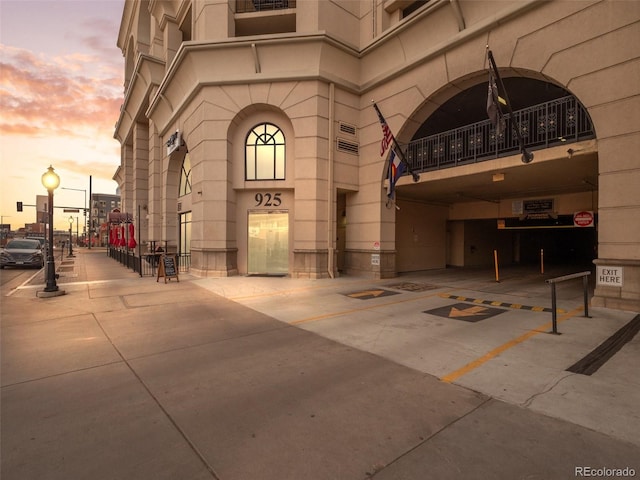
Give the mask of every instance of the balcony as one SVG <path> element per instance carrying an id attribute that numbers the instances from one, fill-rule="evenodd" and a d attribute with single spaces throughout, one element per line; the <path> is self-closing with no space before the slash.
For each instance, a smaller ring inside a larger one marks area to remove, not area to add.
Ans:
<path id="1" fill-rule="evenodd" d="M 274 34 L 292 32 L 296 32 L 296 0 L 236 0 L 235 28 L 237 37 L 252 35 Z"/>
<path id="2" fill-rule="evenodd" d="M 278 10 L 287 9 L 296 7 L 296 0 L 236 0 L 236 13 L 260 12 Z"/>
<path id="3" fill-rule="evenodd" d="M 513 124 L 513 119 L 507 114 L 505 131 L 498 136 L 489 120 L 479 122 L 412 141 L 406 146 L 406 157 L 413 170 L 417 172 L 434 170 L 470 164 L 520 153 L 520 146 Z M 519 110 L 514 112 L 526 148 L 532 151 L 594 138 L 595 135 L 591 121 L 586 111 L 574 96 L 567 96 Z"/>

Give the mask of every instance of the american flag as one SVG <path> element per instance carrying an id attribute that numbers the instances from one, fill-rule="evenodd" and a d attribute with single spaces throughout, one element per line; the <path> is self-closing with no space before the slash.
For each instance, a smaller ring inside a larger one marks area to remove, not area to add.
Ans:
<path id="1" fill-rule="evenodd" d="M 380 155 L 383 156 L 393 141 L 394 137 L 385 119 L 375 103 L 373 105 L 377 113 L 382 129 L 383 133 L 383 137 L 381 143 L 381 148 Z"/>

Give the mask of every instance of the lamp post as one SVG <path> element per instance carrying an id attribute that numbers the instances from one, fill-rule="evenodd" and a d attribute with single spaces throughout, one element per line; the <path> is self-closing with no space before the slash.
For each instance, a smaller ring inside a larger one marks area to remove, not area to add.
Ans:
<path id="1" fill-rule="evenodd" d="M 60 180 L 59 176 L 54 171 L 53 167 L 51 165 L 42 176 L 42 183 L 48 192 L 48 215 L 49 229 L 47 259 L 46 285 L 43 292 L 47 293 L 58 292 L 58 287 L 56 283 L 55 268 L 55 262 L 53 252 L 54 237 L 53 214 L 54 210 L 53 201 L 53 191 L 59 186 Z"/>
<path id="2" fill-rule="evenodd" d="M 69 257 L 74 257 L 73 252 L 72 243 L 73 245 L 72 236 L 72 232 L 73 218 L 71 215 L 69 218 Z"/>

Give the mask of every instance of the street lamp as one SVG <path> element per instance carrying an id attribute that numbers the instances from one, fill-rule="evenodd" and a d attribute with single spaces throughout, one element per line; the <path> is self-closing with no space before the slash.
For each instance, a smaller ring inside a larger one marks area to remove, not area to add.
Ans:
<path id="1" fill-rule="evenodd" d="M 73 218 L 71 215 L 69 218 L 69 257 L 74 257 L 73 252 L 72 243 L 73 245 L 72 232 Z"/>
<path id="2" fill-rule="evenodd" d="M 53 216 L 54 207 L 53 204 L 53 191 L 59 186 L 60 180 L 59 176 L 54 171 L 53 167 L 51 165 L 42 176 L 42 183 L 48 192 L 48 206 L 49 236 L 48 240 L 49 242 L 47 254 L 47 272 L 46 285 L 43 291 L 49 293 L 54 292 L 58 292 L 58 287 L 56 283 L 55 270 L 55 262 L 53 252 L 53 239 L 54 235 Z"/>

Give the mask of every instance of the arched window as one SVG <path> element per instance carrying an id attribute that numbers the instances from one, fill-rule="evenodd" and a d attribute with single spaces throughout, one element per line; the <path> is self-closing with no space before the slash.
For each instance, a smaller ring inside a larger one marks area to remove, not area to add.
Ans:
<path id="1" fill-rule="evenodd" d="M 188 152 L 187 152 L 184 158 L 181 170 L 180 178 L 179 191 L 178 196 L 180 197 L 191 193 L 192 189 L 191 182 L 191 171 L 190 156 Z"/>
<path id="2" fill-rule="evenodd" d="M 285 180 L 285 138 L 283 133 L 278 126 L 268 123 L 264 123 L 256 126 L 251 130 L 247 136 L 245 146 L 245 176 L 246 180 Z"/>

